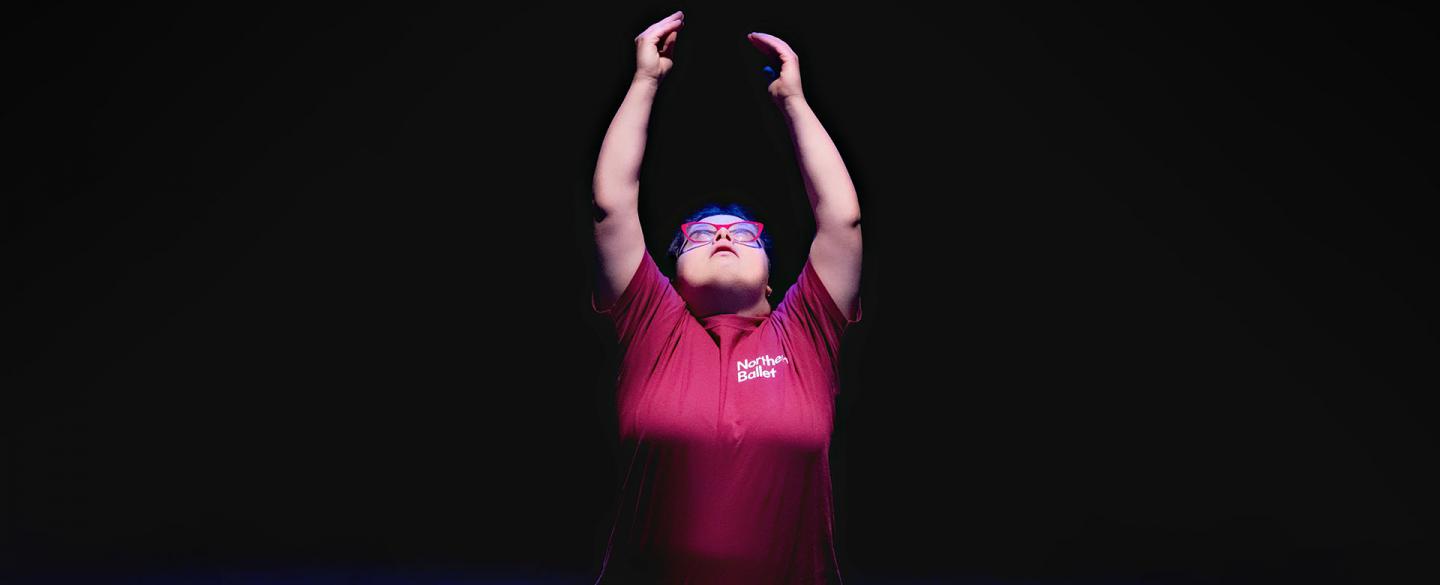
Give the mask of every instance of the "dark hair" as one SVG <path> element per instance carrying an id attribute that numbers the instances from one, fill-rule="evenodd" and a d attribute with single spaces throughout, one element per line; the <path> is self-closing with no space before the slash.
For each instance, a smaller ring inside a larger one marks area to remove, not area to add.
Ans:
<path id="1" fill-rule="evenodd" d="M 732 215 L 748 221 L 758 221 L 745 206 L 735 203 L 724 204 L 708 203 L 701 208 L 683 219 L 681 223 L 699 220 L 712 215 Z M 686 241 L 685 236 L 677 226 L 675 235 L 667 251 L 667 256 L 673 266 L 682 251 Z M 771 255 L 772 243 L 769 231 L 761 230 L 760 239 L 768 260 Z"/>

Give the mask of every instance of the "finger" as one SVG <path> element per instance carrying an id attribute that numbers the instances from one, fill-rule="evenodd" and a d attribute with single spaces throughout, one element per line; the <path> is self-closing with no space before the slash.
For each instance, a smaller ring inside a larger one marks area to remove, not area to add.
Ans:
<path id="1" fill-rule="evenodd" d="M 665 38 L 660 51 L 663 54 L 669 55 L 673 45 L 678 37 L 678 30 L 670 32 Z"/>
<path id="2" fill-rule="evenodd" d="M 678 11 L 650 25 L 646 30 L 636 37 L 637 40 L 651 33 L 656 29 L 676 20 L 683 20 L 683 11 Z"/>
<path id="3" fill-rule="evenodd" d="M 643 38 L 659 38 L 670 31 L 674 30 L 683 24 L 684 15 L 682 11 L 677 11 L 669 16 L 651 25 L 643 32 L 635 37 L 634 41 L 638 41 Z"/>
<path id="4" fill-rule="evenodd" d="M 791 62 L 798 61 L 798 55 L 783 40 L 765 33 L 753 32 L 746 36 L 755 47 L 767 55 L 778 60 L 783 64 Z"/>
<path id="5" fill-rule="evenodd" d="M 674 20 L 664 21 L 649 29 L 640 36 L 635 39 L 638 43 L 641 39 L 646 39 L 651 43 L 653 43 L 671 32 L 678 30 L 683 26 L 683 20 Z"/>

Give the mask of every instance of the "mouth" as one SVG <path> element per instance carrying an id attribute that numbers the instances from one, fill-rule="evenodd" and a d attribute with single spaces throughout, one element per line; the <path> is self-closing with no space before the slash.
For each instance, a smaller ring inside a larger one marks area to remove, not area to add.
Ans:
<path id="1" fill-rule="evenodd" d="M 722 253 L 729 253 L 734 256 L 738 256 L 731 247 L 725 246 L 717 246 L 717 248 L 712 254 L 712 256 L 718 255 Z"/>

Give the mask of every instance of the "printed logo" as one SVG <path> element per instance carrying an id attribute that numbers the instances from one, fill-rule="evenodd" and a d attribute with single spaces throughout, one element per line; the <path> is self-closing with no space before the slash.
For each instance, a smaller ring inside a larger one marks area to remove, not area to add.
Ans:
<path id="1" fill-rule="evenodd" d="M 777 375 L 774 366 L 790 361 L 783 355 L 772 357 L 767 354 L 748 360 L 737 361 L 738 382 L 743 382 L 756 378 L 773 378 Z"/>

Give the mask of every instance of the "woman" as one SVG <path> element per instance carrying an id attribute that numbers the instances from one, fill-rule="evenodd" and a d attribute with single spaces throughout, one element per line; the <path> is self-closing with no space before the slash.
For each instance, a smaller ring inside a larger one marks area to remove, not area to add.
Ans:
<path id="1" fill-rule="evenodd" d="M 620 437 L 628 460 L 617 511 L 597 583 L 841 583 L 835 551 L 828 453 L 838 381 L 837 355 L 842 332 L 860 319 L 861 232 L 858 198 L 838 151 L 803 97 L 797 55 L 782 39 L 763 33 L 750 33 L 752 45 L 782 65 L 767 89 L 788 123 L 818 230 L 799 278 L 773 310 L 769 302 L 769 240 L 763 225 L 738 206 L 704 208 L 679 225 L 671 252 L 676 258 L 675 279 L 667 280 L 646 249 L 637 209 L 640 171 L 650 110 L 657 88 L 673 65 L 672 52 L 685 15 L 678 11 L 636 36 L 637 65 L 631 86 L 602 143 L 593 182 L 598 265 L 592 309 L 611 318 L 623 351 L 616 392 Z"/>

